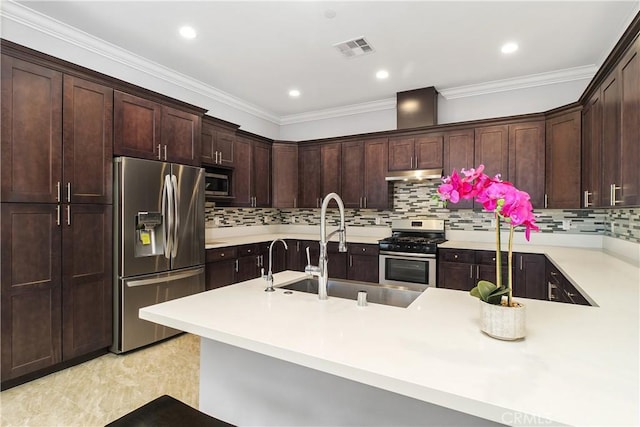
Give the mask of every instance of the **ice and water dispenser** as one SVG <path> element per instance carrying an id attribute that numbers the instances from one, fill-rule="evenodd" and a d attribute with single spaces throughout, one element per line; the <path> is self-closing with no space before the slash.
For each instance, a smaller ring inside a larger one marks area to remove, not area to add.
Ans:
<path id="1" fill-rule="evenodd" d="M 135 257 L 157 256 L 164 253 L 163 244 L 164 238 L 163 215 L 159 212 L 138 212 L 136 216 L 136 228 L 135 251 Z"/>

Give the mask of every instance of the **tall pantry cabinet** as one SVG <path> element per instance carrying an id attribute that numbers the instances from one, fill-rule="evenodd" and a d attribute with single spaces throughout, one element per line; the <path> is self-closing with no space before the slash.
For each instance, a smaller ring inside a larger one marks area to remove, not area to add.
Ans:
<path id="1" fill-rule="evenodd" d="M 112 333 L 112 144 L 113 90 L 100 84 L 70 75 L 37 63 L 2 54 L 1 203 L 1 317 L 1 378 L 3 385 L 8 381 L 74 358 L 105 349 L 110 345 Z"/>

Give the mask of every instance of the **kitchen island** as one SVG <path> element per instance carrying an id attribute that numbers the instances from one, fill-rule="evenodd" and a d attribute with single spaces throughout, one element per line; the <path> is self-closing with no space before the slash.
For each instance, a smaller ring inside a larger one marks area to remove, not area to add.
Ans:
<path id="1" fill-rule="evenodd" d="M 321 302 L 316 295 L 302 293 L 264 292 L 265 281 L 257 279 L 141 309 L 141 318 L 202 336 L 200 410 L 237 425 L 389 424 L 391 418 L 394 425 L 463 424 L 500 423 L 504 424 L 639 425 L 639 335 L 640 269 L 600 250 L 549 247 L 543 252 L 598 305 L 593 307 L 523 299 L 527 306 L 527 338 L 519 342 L 504 342 L 489 338 L 478 330 L 478 301 L 462 291 L 429 288 L 406 309 L 379 305 L 357 306 L 355 301 L 334 298 Z M 273 276 L 277 287 L 303 277 L 303 273 L 286 271 Z M 399 407 L 401 414 L 393 414 L 393 407 Z"/>

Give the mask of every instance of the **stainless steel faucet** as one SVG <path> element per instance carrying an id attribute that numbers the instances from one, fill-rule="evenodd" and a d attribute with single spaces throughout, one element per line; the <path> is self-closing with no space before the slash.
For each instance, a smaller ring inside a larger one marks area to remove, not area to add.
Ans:
<path id="1" fill-rule="evenodd" d="M 262 272 L 262 276 L 267 282 L 267 287 L 264 292 L 272 292 L 276 290 L 273 287 L 272 261 L 272 251 L 274 244 L 278 241 L 282 242 L 286 250 L 288 250 L 288 247 L 285 241 L 279 238 L 272 241 L 269 247 L 269 262 L 268 266 L 269 266 L 268 272 L 265 276 L 263 267 Z"/>
<path id="2" fill-rule="evenodd" d="M 308 264 L 305 269 L 305 273 L 318 277 L 318 295 L 320 300 L 326 300 L 328 297 L 327 292 L 328 270 L 328 261 L 327 244 L 329 239 L 338 232 L 339 239 L 339 252 L 347 252 L 346 241 L 346 231 L 344 205 L 342 200 L 338 194 L 334 193 L 330 193 L 324 198 L 321 209 L 320 232 L 320 250 L 318 266 L 314 266 L 310 264 L 309 248 L 307 248 L 307 254 Z M 340 227 L 327 236 L 326 233 L 326 212 L 328 205 L 331 200 L 335 200 L 338 205 L 340 213 Z"/>

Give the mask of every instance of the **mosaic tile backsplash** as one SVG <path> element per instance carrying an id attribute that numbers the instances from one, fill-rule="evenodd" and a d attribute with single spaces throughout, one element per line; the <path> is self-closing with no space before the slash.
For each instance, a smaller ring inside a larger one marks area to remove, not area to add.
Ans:
<path id="1" fill-rule="evenodd" d="M 350 226 L 391 225 L 392 220 L 422 217 L 446 219 L 446 229 L 474 231 L 494 231 L 493 214 L 466 209 L 444 208 L 435 195 L 439 181 L 424 183 L 394 182 L 393 210 L 357 209 L 346 209 L 346 221 Z M 629 241 L 640 243 L 640 208 L 619 209 L 536 210 L 537 222 L 543 233 L 592 234 L 602 234 Z M 320 220 L 320 209 L 235 208 L 218 208 L 208 202 L 205 211 L 207 227 L 229 227 L 251 225 L 287 224 L 318 225 Z M 338 223 L 339 217 L 337 209 L 328 209 L 328 218 L 331 223 Z"/>

